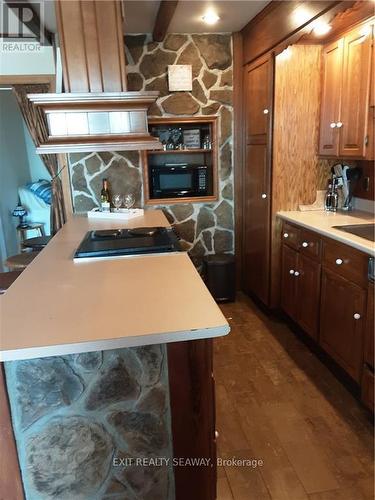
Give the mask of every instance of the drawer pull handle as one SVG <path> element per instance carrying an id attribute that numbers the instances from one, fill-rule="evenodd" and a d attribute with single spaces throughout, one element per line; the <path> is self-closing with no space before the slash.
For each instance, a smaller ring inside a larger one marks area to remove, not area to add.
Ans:
<path id="1" fill-rule="evenodd" d="M 291 268 L 289 272 L 291 275 L 295 275 L 294 274 L 295 271 L 292 269 Z"/>
<path id="2" fill-rule="evenodd" d="M 289 236 L 289 235 L 286 231 L 283 235 L 284 238 L 288 238 Z"/>
<path id="3" fill-rule="evenodd" d="M 302 247 L 307 248 L 309 245 L 309 243 L 305 241 L 302 243 Z"/>
<path id="4" fill-rule="evenodd" d="M 295 271 L 294 274 L 295 277 L 297 277 L 301 274 L 297 271 Z"/>
<path id="5" fill-rule="evenodd" d="M 355 320 L 359 320 L 361 317 L 362 316 L 358 313 L 355 313 L 353 316 Z"/>
<path id="6" fill-rule="evenodd" d="M 337 122 L 336 125 L 337 128 L 341 128 L 343 125 L 343 123 L 341 122 Z"/>
<path id="7" fill-rule="evenodd" d="M 331 122 L 333 123 L 330 123 L 330 127 L 333 129 L 334 128 L 336 128 L 337 124 L 335 122 Z"/>
<path id="8" fill-rule="evenodd" d="M 337 265 L 342 265 L 343 264 L 343 260 L 341 258 L 337 258 L 339 259 L 335 259 L 337 260 L 335 261 Z"/>

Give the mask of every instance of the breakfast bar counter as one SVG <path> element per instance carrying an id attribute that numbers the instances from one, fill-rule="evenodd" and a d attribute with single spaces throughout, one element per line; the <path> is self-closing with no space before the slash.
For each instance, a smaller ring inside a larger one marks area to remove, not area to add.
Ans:
<path id="1" fill-rule="evenodd" d="M 215 405 L 211 338 L 229 333 L 228 323 L 208 291 L 187 254 L 183 252 L 74 260 L 74 253 L 87 232 L 91 230 L 144 227 L 169 227 L 168 222 L 161 211 L 146 211 L 143 216 L 126 221 L 96 220 L 81 216 L 73 216 L 1 298 L 1 349 L 13 428 L 26 500 L 74 499 L 79 500 L 157 500 L 179 499 L 214 500 L 216 490 Z M 204 464 L 185 468 L 183 460 L 194 458 Z"/>
<path id="2" fill-rule="evenodd" d="M 74 215 L 1 298 L 1 361 L 70 354 L 102 350 L 216 337 L 227 334 L 229 330 L 228 324 L 200 278 L 189 257 L 185 252 L 84 260 L 79 262 L 73 260 L 74 252 L 88 230 L 99 229 L 170 226 L 161 210 L 144 211 L 144 216 L 128 220 L 96 220 Z"/>

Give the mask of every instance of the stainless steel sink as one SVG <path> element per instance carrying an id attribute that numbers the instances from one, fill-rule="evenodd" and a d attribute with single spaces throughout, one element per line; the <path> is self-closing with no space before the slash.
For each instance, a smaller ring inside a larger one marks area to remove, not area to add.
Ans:
<path id="1" fill-rule="evenodd" d="M 369 224 L 363 224 L 349 225 L 337 226 L 333 226 L 333 228 L 342 231 L 355 235 L 370 241 L 375 241 L 375 223 Z"/>

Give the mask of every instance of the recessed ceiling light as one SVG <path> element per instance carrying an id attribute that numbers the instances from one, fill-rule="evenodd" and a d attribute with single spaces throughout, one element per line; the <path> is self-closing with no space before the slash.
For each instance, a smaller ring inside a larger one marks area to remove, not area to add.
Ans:
<path id="1" fill-rule="evenodd" d="M 319 36 L 323 36 L 327 34 L 332 28 L 331 25 L 326 22 L 317 20 L 313 23 L 312 24 L 313 30 L 315 35 Z"/>
<path id="2" fill-rule="evenodd" d="M 207 24 L 212 25 L 216 23 L 220 18 L 213 10 L 209 10 L 202 16 L 202 20 Z"/>

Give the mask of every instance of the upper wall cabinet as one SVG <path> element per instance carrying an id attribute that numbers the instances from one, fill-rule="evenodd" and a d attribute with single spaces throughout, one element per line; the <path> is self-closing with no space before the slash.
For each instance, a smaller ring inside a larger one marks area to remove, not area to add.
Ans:
<path id="1" fill-rule="evenodd" d="M 371 102 L 372 96 L 370 95 L 373 69 L 373 25 L 369 24 L 359 27 L 349 33 L 343 38 L 325 47 L 323 53 L 324 60 L 319 152 L 320 156 L 346 158 L 373 159 L 373 149 L 372 145 L 374 110 Z"/>

